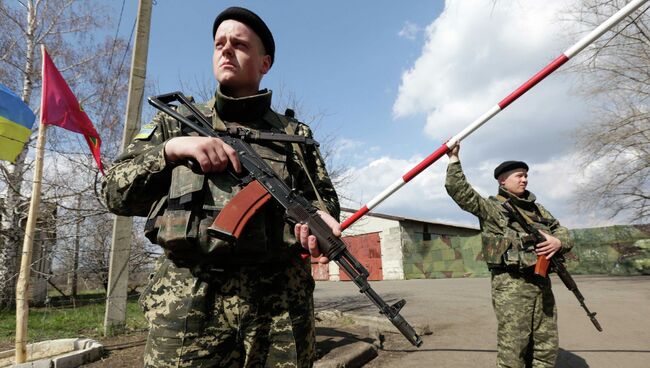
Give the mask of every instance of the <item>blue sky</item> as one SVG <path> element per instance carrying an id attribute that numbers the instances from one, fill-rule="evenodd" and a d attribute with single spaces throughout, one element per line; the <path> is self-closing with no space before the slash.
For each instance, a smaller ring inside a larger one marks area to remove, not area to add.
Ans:
<path id="1" fill-rule="evenodd" d="M 228 6 L 235 5 L 247 7 L 262 16 L 272 31 L 276 40 L 276 60 L 271 72 L 264 78 L 263 86 L 274 91 L 287 91 L 300 100 L 307 116 L 324 113 L 326 117 L 319 127 L 322 134 L 342 130 L 348 139 L 367 139 L 372 131 L 380 127 L 388 130 L 376 144 L 391 144 L 396 136 L 409 137 L 411 132 L 404 131 L 402 126 L 391 124 L 391 111 L 401 73 L 409 67 L 418 56 L 422 43 L 421 31 L 413 40 L 398 35 L 407 22 L 424 27 L 435 19 L 442 9 L 443 2 L 414 2 L 413 6 L 406 7 L 393 1 L 325 2 L 283 1 L 276 2 L 262 1 L 214 2 L 157 0 L 153 13 L 147 76 L 158 81 L 160 91 L 177 90 L 179 77 L 213 79 L 211 65 L 211 37 L 212 23 L 217 13 Z M 126 37 L 137 8 L 134 4 L 130 3 L 123 33 Z"/>
<path id="2" fill-rule="evenodd" d="M 353 200 L 342 203 L 348 207 L 359 208 L 523 82 L 577 40 L 581 30 L 565 18 L 566 10 L 576 1 L 566 0 L 497 2 L 490 0 L 412 1 L 251 1 L 225 2 L 157 0 L 153 10 L 147 77 L 162 93 L 179 89 L 179 80 L 213 80 L 211 68 L 211 27 L 216 14 L 230 5 L 244 6 L 256 12 L 266 21 L 276 40 L 276 63 L 261 84 L 272 91 L 295 96 L 300 102 L 298 117 L 308 122 L 316 115 L 322 116 L 316 127 L 316 137 L 335 136 L 335 162 L 344 163 L 353 174 L 354 181 L 340 189 Z M 536 193 L 541 202 L 565 224 L 572 227 L 596 226 L 612 223 L 598 213 L 579 213 L 571 203 L 575 190 L 586 177 L 570 170 L 576 154 L 572 134 L 589 120 L 590 102 L 576 92 L 575 78 L 567 72 L 554 74 L 490 121 L 462 143 L 461 158 L 470 182 L 485 196 L 493 194 L 497 186 L 490 173 L 500 161 L 518 158 L 531 164 L 529 189 Z M 390 214 L 477 226 L 474 217 L 463 212 L 449 199 L 444 190 L 444 176 L 447 160 L 445 156 L 374 211 Z M 137 9 L 136 2 L 127 1 L 120 34 L 128 38 Z"/>

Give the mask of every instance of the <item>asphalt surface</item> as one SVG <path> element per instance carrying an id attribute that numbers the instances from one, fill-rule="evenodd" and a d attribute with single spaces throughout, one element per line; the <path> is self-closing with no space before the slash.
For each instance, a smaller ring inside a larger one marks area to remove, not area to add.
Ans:
<path id="1" fill-rule="evenodd" d="M 398 333 L 384 332 L 383 348 L 378 350 L 378 356 L 364 366 L 369 367 L 484 367 L 494 367 L 496 356 L 496 321 L 492 308 L 490 294 L 490 279 L 443 279 L 371 282 L 372 287 L 389 305 L 403 298 L 408 301 L 401 314 L 420 331 L 427 326 L 433 333 L 422 336 L 424 343 L 420 348 L 415 348 Z M 650 276 L 628 277 L 576 276 L 576 281 L 588 307 L 596 313 L 604 331 L 599 333 L 591 323 L 573 294 L 567 290 L 560 280 L 553 276 L 553 288 L 558 308 L 558 319 L 560 339 L 560 353 L 556 367 L 564 368 L 650 368 Z M 377 308 L 350 282 L 317 282 L 315 297 L 316 311 L 336 309 L 347 315 L 378 317 Z M 379 343 L 372 328 L 366 328 L 367 334 L 365 341 Z"/>

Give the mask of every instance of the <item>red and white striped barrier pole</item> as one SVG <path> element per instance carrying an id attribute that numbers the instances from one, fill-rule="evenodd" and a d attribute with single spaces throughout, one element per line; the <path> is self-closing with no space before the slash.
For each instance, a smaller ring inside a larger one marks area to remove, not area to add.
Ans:
<path id="1" fill-rule="evenodd" d="M 624 18 L 637 9 L 648 0 L 633 0 L 563 53 L 509 95 L 478 118 L 462 131 L 450 139 L 435 151 L 370 201 L 341 224 L 341 230 L 344 230 L 387 198 L 445 154 L 458 143 L 469 135 L 517 99 L 526 92 L 577 54 Z"/>

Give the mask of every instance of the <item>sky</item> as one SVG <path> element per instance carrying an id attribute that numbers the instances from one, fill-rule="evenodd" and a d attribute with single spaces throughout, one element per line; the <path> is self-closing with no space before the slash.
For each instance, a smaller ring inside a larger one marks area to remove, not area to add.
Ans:
<path id="1" fill-rule="evenodd" d="M 280 102 L 297 101 L 297 117 L 313 126 L 317 139 L 333 139 L 333 164 L 348 168 L 352 180 L 339 190 L 345 195 L 342 206 L 358 209 L 515 89 L 579 39 L 582 31 L 566 15 L 576 0 L 514 1 L 475 0 L 427 1 L 404 1 L 374 0 L 312 2 L 294 0 L 272 1 L 186 1 L 156 0 L 153 10 L 146 79 L 161 92 L 179 90 L 179 81 L 213 83 L 211 64 L 213 19 L 221 10 L 233 5 L 247 7 L 262 17 L 273 33 L 276 44 L 275 64 L 262 82 L 262 87 L 271 89 Z M 493 169 L 503 160 L 524 160 L 530 165 L 529 188 L 562 224 L 571 228 L 601 226 L 618 223 L 597 212 L 579 213 L 573 201 L 576 192 L 589 176 L 576 168 L 575 132 L 589 123 L 593 102 L 581 95 L 574 75 L 560 69 L 462 141 L 460 157 L 468 180 L 484 196 L 495 194 L 498 185 L 492 176 Z M 447 157 L 443 157 L 372 211 L 385 214 L 478 227 L 477 219 L 464 212 L 445 194 L 444 183 Z M 119 33 L 123 38 L 129 36 L 137 10 L 136 2 L 126 1 Z M 119 16 L 120 5 L 116 3 L 115 19 Z"/>

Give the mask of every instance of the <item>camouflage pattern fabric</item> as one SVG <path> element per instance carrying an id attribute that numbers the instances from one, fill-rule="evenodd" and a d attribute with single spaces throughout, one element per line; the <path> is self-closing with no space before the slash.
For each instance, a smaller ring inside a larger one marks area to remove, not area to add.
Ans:
<path id="1" fill-rule="evenodd" d="M 481 232 L 483 256 L 492 272 L 492 299 L 498 323 L 498 350 L 497 359 L 499 367 L 553 367 L 558 349 L 557 327 L 555 305 L 549 279 L 534 276 L 532 268 L 535 263 L 536 257 L 526 240 L 527 235 L 517 223 L 510 220 L 502 208 L 501 202 L 497 197 L 483 198 L 473 189 L 464 176 L 460 162 L 453 162 L 448 165 L 446 184 L 447 192 L 460 207 L 478 217 L 481 227 Z M 559 224 L 546 209 L 535 203 L 536 197 L 528 191 L 520 198 L 512 197 L 501 187 L 498 195 L 511 197 L 511 204 L 522 210 L 531 220 L 535 221 L 533 225 L 559 238 L 565 253 L 571 246 L 568 230 Z"/>
<path id="2" fill-rule="evenodd" d="M 116 214 L 126 216 L 146 216 L 156 200 L 167 194 L 171 179 L 171 170 L 178 164 L 166 162 L 163 151 L 166 141 L 173 137 L 183 135 L 179 123 L 162 113 L 157 113 L 149 124 L 143 127 L 147 134 L 138 134 L 116 161 L 102 181 L 102 194 L 109 209 Z M 335 218 L 339 217 L 340 208 L 337 197 L 318 147 L 308 146 L 305 150 L 305 164 L 312 175 L 317 189 L 325 202 L 328 212 Z M 296 153 L 291 150 L 286 160 L 286 168 L 277 174 L 287 177 L 289 185 L 317 205 L 313 189 L 302 168 L 302 164 Z M 195 105 L 207 116 L 212 119 L 215 130 L 225 129 L 224 121 L 215 110 L 216 106 L 235 106 L 246 103 L 262 103 L 267 106 L 263 113 L 270 110 L 271 90 L 257 96 L 264 97 L 264 101 L 256 101 L 251 98 L 246 101 L 237 101 L 245 99 L 232 99 L 217 92 L 217 97 L 204 104 Z M 237 124 L 235 119 L 227 124 L 269 130 L 283 129 L 275 119 L 268 119 L 263 121 L 259 120 Z M 307 125 L 299 123 L 295 130 L 295 134 L 313 138 L 313 134 Z M 276 170 L 276 162 L 264 152 L 257 152 Z M 262 149 L 263 145 L 253 145 L 253 149 Z M 267 148 L 266 153 L 273 152 Z"/>
<path id="3" fill-rule="evenodd" d="M 557 318 L 555 302 L 551 287 L 550 279 L 537 276 L 532 272 L 511 272 L 494 270 L 492 278 L 492 301 L 498 324 L 497 335 L 498 344 L 497 367 L 517 368 L 532 367 L 537 368 L 554 367 L 559 344 L 557 328 Z"/>
<path id="4" fill-rule="evenodd" d="M 575 245 L 570 257 L 566 257 L 569 271 L 574 274 L 605 274 L 619 276 L 650 275 L 650 225 L 617 225 L 608 227 L 581 229 L 572 229 L 570 233 Z"/>
<path id="5" fill-rule="evenodd" d="M 203 281 L 196 278 L 185 268 L 178 268 L 169 260 L 163 257 L 140 299 L 140 304 L 151 327 L 145 350 L 145 367 L 310 367 L 315 358 L 314 351 L 315 335 L 313 313 L 313 293 L 314 283 L 308 264 L 296 259 L 288 264 L 277 264 L 260 267 L 239 267 L 215 271 L 209 281 Z"/>
<path id="6" fill-rule="evenodd" d="M 445 188 L 452 198 L 462 209 L 471 213 L 478 217 L 481 229 L 483 257 L 488 265 L 501 266 L 505 261 L 505 265 L 516 265 L 522 268 L 533 266 L 537 259 L 530 244 L 526 242 L 527 235 L 518 223 L 510 221 L 501 205 L 501 201 L 497 197 L 483 198 L 468 182 L 462 170 L 460 162 L 452 162 L 448 166 Z M 558 238 L 562 243 L 562 253 L 570 251 L 572 245 L 568 230 L 560 225 L 558 221 L 542 206 L 535 202 L 536 198 L 533 194 L 527 191 L 524 198 L 510 197 L 514 205 L 530 216 L 534 212 L 547 222 L 533 223 L 534 226 Z M 502 188 L 498 194 L 502 195 L 509 195 Z"/>
<path id="7" fill-rule="evenodd" d="M 296 367 L 309 366 L 314 358 L 313 280 L 307 266 L 298 263 L 297 250 L 301 248 L 294 238 L 292 229 L 284 223 L 283 210 L 274 202 L 270 202 L 251 218 L 236 245 L 208 237 L 205 230 L 217 214 L 241 188 L 228 173 L 196 175 L 179 163 L 166 162 L 163 148 L 169 139 L 186 134 L 177 121 L 159 112 L 140 132 L 108 171 L 102 183 L 102 193 L 108 208 L 115 214 L 126 216 L 144 216 L 148 218 L 145 234 L 150 240 L 163 246 L 166 256 L 142 297 L 141 304 L 150 323 L 150 334 L 146 349 L 145 362 L 148 367 L 256 367 L 261 366 Z M 305 146 L 302 161 L 287 143 L 265 142 L 250 145 L 289 186 L 316 205 L 315 186 L 333 217 L 338 218 L 340 209 L 337 196 L 317 147 Z M 235 99 L 223 95 L 217 91 L 215 99 L 195 106 L 211 119 L 215 130 L 233 126 L 284 133 L 280 119 L 266 119 L 270 115 L 271 91 L 263 91 L 258 95 Z M 312 133 L 306 125 L 296 122 L 295 134 L 312 137 Z M 314 181 L 313 187 L 303 170 L 309 170 Z"/>
<path id="8" fill-rule="evenodd" d="M 625 276 L 650 275 L 650 225 L 617 225 L 605 227 L 578 229 L 570 229 L 569 234 L 574 248 L 565 256 L 567 268 L 572 275 L 602 275 Z M 422 233 L 403 232 L 402 236 L 403 248 L 403 269 L 405 279 L 488 277 L 490 273 L 483 258 L 481 236 L 439 235 L 432 234 L 432 240 L 422 240 Z"/>
<path id="9" fill-rule="evenodd" d="M 402 238 L 403 246 L 403 264 L 405 279 L 453 278 L 466 277 L 486 277 L 490 275 L 483 257 L 481 236 L 466 236 L 432 235 L 432 240 L 422 240 L 422 234 L 405 233 Z"/>

